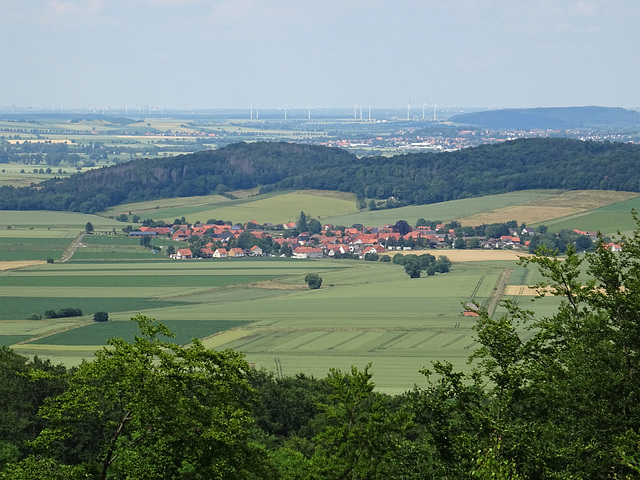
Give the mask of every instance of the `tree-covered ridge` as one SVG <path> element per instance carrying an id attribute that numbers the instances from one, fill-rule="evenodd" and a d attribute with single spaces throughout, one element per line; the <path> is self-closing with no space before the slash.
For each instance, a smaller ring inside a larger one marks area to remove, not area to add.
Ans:
<path id="1" fill-rule="evenodd" d="M 35 186 L 16 189 L 11 187 L 0 187 L 0 209 L 23 209 L 67 210 L 94 213 L 122 203 L 180 196 L 205 195 L 261 186 L 266 191 L 277 189 L 307 189 L 336 190 L 354 193 L 361 201 L 367 198 L 388 199 L 388 206 L 431 203 L 529 189 L 593 189 L 639 191 L 640 183 L 636 166 L 640 158 L 640 147 L 632 144 L 587 142 L 565 139 L 548 138 L 544 139 L 524 139 L 445 153 L 420 153 L 387 157 L 357 157 L 340 149 L 317 146 L 282 143 L 237 143 L 221 149 L 168 158 L 138 160 L 74 175 L 67 179 L 55 179 Z"/>
<path id="2" fill-rule="evenodd" d="M 640 112 L 616 107 L 616 108 L 593 106 L 585 106 L 583 107 L 558 107 L 515 109 L 503 109 L 460 114 L 450 118 L 450 121 L 460 124 L 472 124 L 494 129 L 583 129 L 587 128 L 610 129 L 638 128 L 640 124 Z"/>

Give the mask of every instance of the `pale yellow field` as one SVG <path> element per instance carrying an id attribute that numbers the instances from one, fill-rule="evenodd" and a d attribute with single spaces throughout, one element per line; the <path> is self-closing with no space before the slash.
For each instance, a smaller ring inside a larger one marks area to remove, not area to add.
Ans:
<path id="1" fill-rule="evenodd" d="M 522 205 L 506 207 L 460 219 L 460 223 L 464 226 L 471 226 L 516 220 L 521 223 L 533 224 L 563 217 L 617 203 L 639 196 L 639 193 L 627 192 L 605 191 L 596 190 L 592 191 L 580 190 L 576 191 L 568 191 L 535 200 Z"/>
<path id="2" fill-rule="evenodd" d="M 463 249 L 459 250 L 439 249 L 429 249 L 427 250 L 397 251 L 398 252 L 390 251 L 384 253 L 392 256 L 401 253 L 405 255 L 410 254 L 420 255 L 426 253 L 428 253 L 437 257 L 441 255 L 448 257 L 453 262 L 499 261 L 516 261 L 523 257 L 532 256 L 524 251 L 510 250 L 478 249 Z"/>
<path id="3" fill-rule="evenodd" d="M 0 261 L 0 271 L 4 271 L 17 269 L 31 266 L 45 264 L 45 261 Z"/>

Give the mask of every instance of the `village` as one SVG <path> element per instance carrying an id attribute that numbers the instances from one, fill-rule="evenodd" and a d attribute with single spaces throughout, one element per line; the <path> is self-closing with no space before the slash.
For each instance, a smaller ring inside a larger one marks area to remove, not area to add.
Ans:
<path id="1" fill-rule="evenodd" d="M 367 227 L 358 223 L 349 227 L 326 224 L 317 226 L 314 233 L 309 233 L 305 223 L 293 222 L 276 225 L 258 223 L 254 219 L 244 224 L 214 223 L 179 223 L 169 226 L 142 226 L 137 230 L 130 231 L 128 236 L 141 238 L 141 243 L 148 246 L 154 238 L 163 237 L 179 242 L 186 242 L 189 247 L 177 248 L 170 245 L 165 252 L 171 259 L 210 258 L 230 258 L 272 256 L 284 256 L 303 259 L 336 258 L 377 258 L 384 253 L 419 249 L 469 248 L 530 250 L 532 241 L 536 247 L 540 243 L 541 232 L 523 225 L 519 227 L 515 221 L 500 224 L 502 235 L 492 234 L 500 229 L 484 232 L 482 236 L 475 235 L 478 227 L 461 227 L 457 222 L 410 226 L 403 220 L 380 227 Z M 580 237 L 579 250 L 587 250 L 597 238 L 597 233 L 575 230 L 571 234 L 576 238 Z M 615 251 L 620 245 L 608 244 L 608 248 Z"/>

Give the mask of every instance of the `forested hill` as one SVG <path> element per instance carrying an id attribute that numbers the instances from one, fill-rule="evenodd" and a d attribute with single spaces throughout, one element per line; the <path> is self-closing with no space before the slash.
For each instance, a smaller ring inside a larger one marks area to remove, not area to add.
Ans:
<path id="1" fill-rule="evenodd" d="M 0 187 L 0 209 L 33 209 L 68 210 L 92 213 L 121 203 L 171 197 L 201 195 L 262 186 L 264 190 L 281 189 L 320 189 L 353 192 L 360 198 L 395 198 L 396 205 L 421 204 L 527 189 L 600 189 L 640 191 L 640 147 L 632 144 L 587 142 L 557 138 L 525 139 L 444 153 L 420 153 L 390 157 L 358 157 L 338 148 L 282 143 L 238 143 L 221 149 L 168 158 L 139 160 L 74 175 L 67 179 L 55 179 L 35 186 L 16 189 L 9 187 Z"/>
<path id="2" fill-rule="evenodd" d="M 478 112 L 456 115 L 448 120 L 460 124 L 471 124 L 493 129 L 516 129 L 520 130 L 541 129 L 599 129 L 604 130 L 633 128 L 635 132 L 640 126 L 640 112 L 619 108 L 591 106 L 584 107 L 561 107 L 518 109 L 504 109 Z"/>

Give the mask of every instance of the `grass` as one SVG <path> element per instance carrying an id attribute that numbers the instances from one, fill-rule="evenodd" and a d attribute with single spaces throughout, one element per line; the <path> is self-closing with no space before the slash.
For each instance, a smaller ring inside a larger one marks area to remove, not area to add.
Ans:
<path id="1" fill-rule="evenodd" d="M 0 261 L 35 260 L 45 260 L 49 258 L 60 259 L 62 254 L 72 241 L 66 238 L 57 238 L 17 237 L 4 237 L 0 236 Z"/>
<path id="2" fill-rule="evenodd" d="M 275 224 L 293 221 L 299 216 L 301 210 L 315 218 L 324 218 L 330 215 L 353 213 L 358 212 L 354 195 L 340 192 L 320 191 L 299 191 L 297 192 L 273 192 L 265 195 L 244 197 L 234 200 L 214 195 L 201 197 L 169 199 L 123 205 L 108 210 L 105 214 L 116 216 L 121 213 L 137 213 L 143 218 L 170 221 L 184 216 L 189 222 L 204 221 L 211 219 L 220 219 L 243 223 L 252 220 L 262 223 L 270 222 Z"/>
<path id="3" fill-rule="evenodd" d="M 100 346 L 105 345 L 107 340 L 114 337 L 121 338 L 132 343 L 135 335 L 139 335 L 138 325 L 134 322 L 128 321 L 111 321 L 99 323 L 91 323 L 59 333 L 33 340 L 32 344 L 41 345 L 70 346 Z M 243 324 L 245 322 L 231 322 L 222 320 L 204 321 L 187 321 L 175 320 L 163 322 L 176 336 L 172 338 L 160 338 L 169 342 L 183 345 L 191 342 L 193 338 L 204 338 Z"/>
<path id="4" fill-rule="evenodd" d="M 82 214 L 71 212 L 37 211 L 14 211 L 8 210 L 1 213 L 0 218 L 0 232 L 4 230 L 8 227 L 15 228 L 50 228 L 53 230 L 75 230 L 76 235 L 82 231 L 87 222 L 91 222 L 96 231 L 101 230 L 110 231 L 114 228 L 119 230 L 126 225 L 113 219 L 87 214 Z M 0 237 L 4 234 L 0 233 Z"/>
<path id="5" fill-rule="evenodd" d="M 393 223 L 402 218 L 413 226 L 420 217 L 429 220 L 441 220 L 446 222 L 489 211 L 509 205 L 516 205 L 552 195 L 558 191 L 548 190 L 527 190 L 477 198 L 463 199 L 427 205 L 411 206 L 387 210 L 380 210 L 364 212 L 356 214 L 338 215 L 329 216 L 325 221 L 338 225 L 344 225 L 349 226 L 355 223 L 361 223 L 365 225 L 384 225 L 388 223 Z"/>

